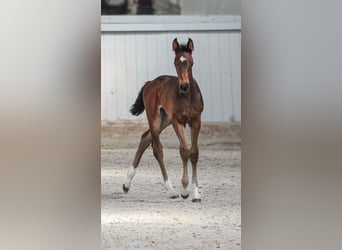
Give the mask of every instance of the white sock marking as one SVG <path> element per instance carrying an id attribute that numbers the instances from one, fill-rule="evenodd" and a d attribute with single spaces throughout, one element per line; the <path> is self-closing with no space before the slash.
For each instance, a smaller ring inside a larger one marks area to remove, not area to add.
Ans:
<path id="1" fill-rule="evenodd" d="M 182 186 L 181 193 L 183 196 L 187 196 L 189 193 L 187 189 L 183 187 Z"/>
<path id="2" fill-rule="evenodd" d="M 169 197 L 174 197 L 179 195 L 177 191 L 173 186 L 170 180 L 167 180 L 164 184 L 166 188 L 169 193 Z"/>
<path id="3" fill-rule="evenodd" d="M 133 178 L 135 176 L 136 170 L 132 165 L 128 170 L 127 172 L 126 179 L 124 184 L 127 189 L 129 189 Z"/>
<path id="4" fill-rule="evenodd" d="M 194 185 L 193 186 L 193 199 L 201 199 L 200 192 L 199 194 L 198 187 Z"/>
<path id="5" fill-rule="evenodd" d="M 164 184 L 167 190 L 170 192 L 174 190 L 174 188 L 170 180 L 167 180 Z"/>

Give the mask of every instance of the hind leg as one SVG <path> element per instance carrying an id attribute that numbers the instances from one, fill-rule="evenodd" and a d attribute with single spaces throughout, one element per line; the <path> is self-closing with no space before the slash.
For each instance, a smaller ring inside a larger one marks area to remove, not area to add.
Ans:
<path id="1" fill-rule="evenodd" d="M 171 198 L 176 198 L 178 197 L 178 193 L 174 188 L 171 182 L 168 178 L 168 177 L 165 165 L 163 159 L 163 154 L 162 145 L 160 142 L 159 137 L 159 133 L 157 132 L 153 133 L 152 131 L 152 144 L 153 152 L 154 156 L 158 162 L 161 170 L 164 182 L 164 185 L 168 192 L 168 196 Z"/>
<path id="2" fill-rule="evenodd" d="M 162 145 L 159 138 L 160 133 L 168 126 L 171 124 L 170 120 L 165 111 L 161 108 L 160 107 L 159 113 L 153 117 L 152 115 L 147 112 L 150 128 L 152 139 L 152 144 L 153 152 L 154 156 L 158 162 L 161 170 L 164 182 L 164 185 L 168 192 L 168 197 L 172 198 L 176 198 L 179 196 L 177 191 L 174 188 L 170 180 L 169 181 L 163 158 L 163 154 Z"/>
<path id="3" fill-rule="evenodd" d="M 123 190 L 126 194 L 129 190 L 131 185 L 131 183 L 134 177 L 141 158 L 143 154 L 152 141 L 152 137 L 149 129 L 142 134 L 138 149 L 135 155 L 135 157 L 132 166 L 128 169 L 125 182 L 124 182 L 123 186 Z"/>

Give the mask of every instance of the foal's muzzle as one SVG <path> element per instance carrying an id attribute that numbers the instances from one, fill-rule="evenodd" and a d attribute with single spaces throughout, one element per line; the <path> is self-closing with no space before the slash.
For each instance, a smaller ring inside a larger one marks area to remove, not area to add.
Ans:
<path id="1" fill-rule="evenodd" d="M 187 92 L 189 90 L 190 86 L 188 83 L 184 83 L 180 84 L 180 90 L 184 92 Z"/>

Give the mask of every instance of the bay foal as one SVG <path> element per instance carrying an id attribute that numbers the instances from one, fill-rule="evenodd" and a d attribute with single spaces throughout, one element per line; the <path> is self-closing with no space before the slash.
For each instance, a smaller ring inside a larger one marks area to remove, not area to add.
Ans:
<path id="1" fill-rule="evenodd" d="M 197 170 L 197 163 L 199 155 L 198 144 L 198 138 L 201 125 L 201 115 L 204 106 L 202 96 L 198 85 L 192 74 L 192 69 L 193 63 L 192 52 L 194 49 L 193 41 L 189 38 L 186 45 L 180 45 L 175 37 L 172 44 L 172 48 L 175 53 L 174 63 L 177 73 L 177 77 L 164 75 L 146 83 L 141 89 L 135 102 L 129 111 L 134 115 L 140 115 L 145 109 L 149 125 L 149 129 L 142 134 L 139 146 L 137 151 L 131 168 L 128 170 L 126 179 L 123 185 L 123 191 L 127 193 L 130 187 L 133 178 L 135 174 L 141 158 L 147 147 L 152 143 L 153 153 L 160 166 L 165 186 L 168 191 L 170 198 L 175 198 L 179 196 L 168 177 L 163 158 L 162 145 L 159 138 L 160 133 L 171 123 L 179 140 L 180 146 L 180 154 L 183 164 L 183 175 L 181 180 L 182 186 L 181 195 L 185 200 L 189 195 L 188 186 L 189 182 L 188 171 L 188 160 L 190 159 L 192 167 L 192 176 L 193 202 L 201 202 L 201 197 L 198 189 Z M 191 145 L 189 149 L 184 134 L 185 124 L 189 125 L 191 132 Z"/>

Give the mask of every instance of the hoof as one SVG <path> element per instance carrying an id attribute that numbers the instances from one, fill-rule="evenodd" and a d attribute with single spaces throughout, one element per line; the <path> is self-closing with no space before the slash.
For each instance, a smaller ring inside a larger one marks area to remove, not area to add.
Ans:
<path id="1" fill-rule="evenodd" d="M 199 199 L 193 199 L 192 202 L 201 202 L 201 201 L 200 197 Z"/>
<path id="2" fill-rule="evenodd" d="M 179 195 L 173 195 L 168 198 L 172 199 L 176 199 L 179 198 Z"/>
<path id="3" fill-rule="evenodd" d="M 123 189 L 124 193 L 127 193 L 129 190 L 129 188 L 127 188 L 126 189 L 125 184 L 123 184 Z"/>
<path id="4" fill-rule="evenodd" d="M 185 195 L 181 194 L 181 196 L 183 199 L 187 199 L 189 196 L 189 194 Z"/>

